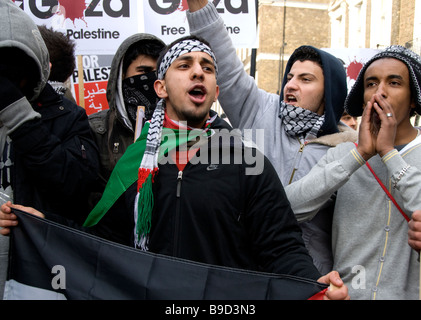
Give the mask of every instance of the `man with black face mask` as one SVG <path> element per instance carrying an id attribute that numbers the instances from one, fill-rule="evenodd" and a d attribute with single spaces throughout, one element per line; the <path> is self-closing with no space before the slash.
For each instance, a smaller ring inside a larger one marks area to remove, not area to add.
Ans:
<path id="1" fill-rule="evenodd" d="M 112 62 L 107 88 L 107 97 L 109 108 L 89 116 L 89 121 L 100 152 L 100 173 L 97 190 L 90 198 L 91 205 L 94 206 L 101 196 L 102 192 L 115 165 L 130 144 L 134 142 L 138 106 L 145 107 L 143 122 L 151 117 L 156 106 L 157 98 L 153 85 L 156 79 L 156 63 L 161 50 L 165 47 L 165 43 L 153 35 L 144 33 L 137 33 L 124 41 L 117 50 Z"/>

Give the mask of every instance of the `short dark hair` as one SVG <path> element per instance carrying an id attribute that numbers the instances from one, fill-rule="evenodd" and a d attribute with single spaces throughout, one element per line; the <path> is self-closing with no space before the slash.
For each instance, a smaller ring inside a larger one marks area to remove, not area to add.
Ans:
<path id="1" fill-rule="evenodd" d="M 317 63 L 323 70 L 323 66 L 321 58 L 317 51 L 312 48 L 308 46 L 302 46 L 295 50 L 293 54 L 290 58 L 291 62 L 292 62 L 291 65 L 297 61 L 303 62 L 306 61 L 312 61 Z"/>
<path id="2" fill-rule="evenodd" d="M 54 81 L 65 82 L 72 74 L 74 70 L 76 65 L 75 60 L 75 42 L 67 37 L 66 35 L 59 31 L 56 31 L 51 28 L 48 28 L 44 25 L 38 26 L 38 27 L 38 28 L 48 49 L 52 66 L 49 77 L 49 80 Z"/>
<path id="3" fill-rule="evenodd" d="M 125 73 L 132 62 L 140 55 L 146 55 L 151 57 L 155 59 L 158 59 L 160 52 L 164 49 L 165 45 L 158 40 L 150 39 L 145 39 L 134 43 L 128 48 L 124 56 L 123 61 L 123 72 Z"/>

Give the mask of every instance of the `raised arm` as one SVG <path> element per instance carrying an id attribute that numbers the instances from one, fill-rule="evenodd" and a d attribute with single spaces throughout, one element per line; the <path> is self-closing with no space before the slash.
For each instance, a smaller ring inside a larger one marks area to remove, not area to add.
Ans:
<path id="1" fill-rule="evenodd" d="M 279 96 L 259 89 L 258 88 L 253 78 L 246 73 L 243 65 L 237 56 L 235 48 L 221 18 L 213 4 L 207 0 L 188 0 L 189 9 L 187 16 L 191 33 L 201 37 L 209 42 L 216 56 L 219 68 L 218 79 L 218 84 L 220 87 L 220 95 L 218 99 L 233 126 L 240 128 L 251 128 L 254 122 L 262 113 L 267 112 L 269 106 L 279 106 Z M 275 104 L 272 100 L 276 100 Z"/>

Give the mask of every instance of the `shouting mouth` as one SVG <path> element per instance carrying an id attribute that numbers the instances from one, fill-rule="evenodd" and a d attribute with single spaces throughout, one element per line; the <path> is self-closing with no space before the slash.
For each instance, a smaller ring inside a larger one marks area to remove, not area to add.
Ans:
<path id="1" fill-rule="evenodd" d="M 204 102 L 206 97 L 207 90 L 206 89 L 203 85 L 194 85 L 190 91 L 188 93 L 190 97 L 191 100 L 196 104 L 200 104 Z"/>
<path id="2" fill-rule="evenodd" d="M 284 101 L 288 104 L 295 105 L 297 103 L 297 99 L 294 95 L 288 94 L 286 94 L 285 97 Z"/>

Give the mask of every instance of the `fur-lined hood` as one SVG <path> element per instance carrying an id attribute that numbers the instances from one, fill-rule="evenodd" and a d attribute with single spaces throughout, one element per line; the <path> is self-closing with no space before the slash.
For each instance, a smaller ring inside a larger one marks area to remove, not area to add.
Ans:
<path id="1" fill-rule="evenodd" d="M 341 143 L 346 142 L 357 142 L 358 138 L 358 131 L 357 131 L 353 129 L 341 122 L 338 124 L 338 128 L 339 132 L 332 134 L 322 136 L 313 140 L 311 140 L 307 143 L 316 143 L 324 145 L 331 147 L 334 147 Z"/>

